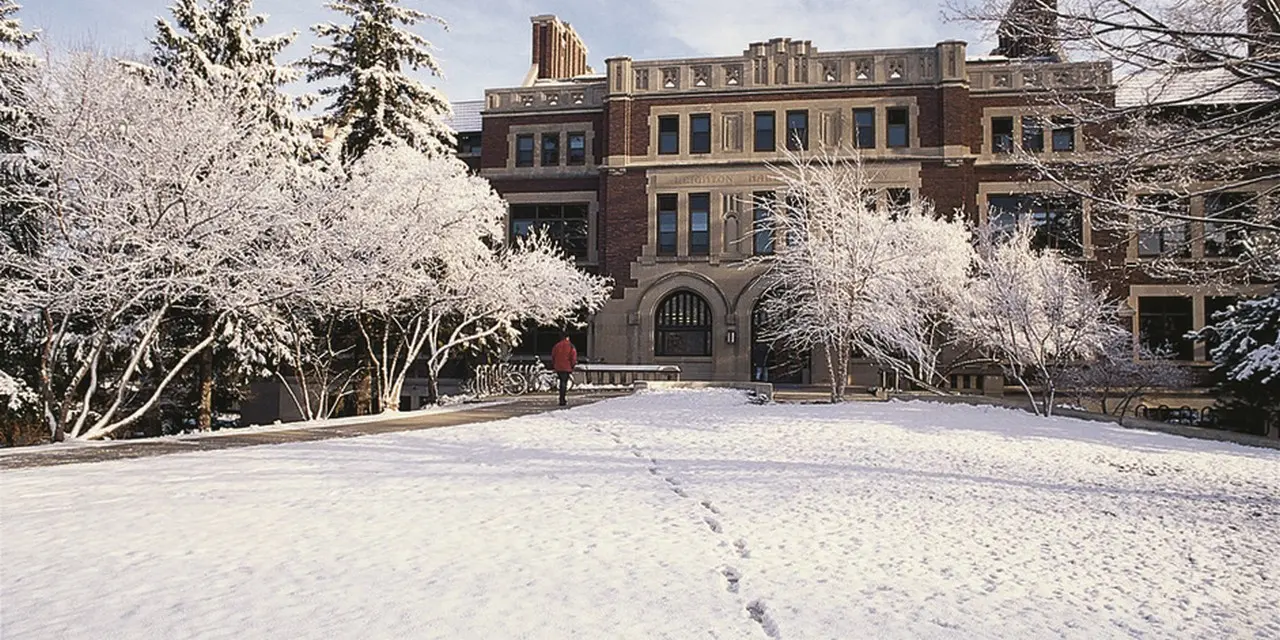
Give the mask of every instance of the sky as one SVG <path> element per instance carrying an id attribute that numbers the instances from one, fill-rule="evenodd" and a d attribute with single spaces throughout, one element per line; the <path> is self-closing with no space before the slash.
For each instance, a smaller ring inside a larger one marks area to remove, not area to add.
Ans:
<path id="1" fill-rule="evenodd" d="M 574 0 L 403 0 L 403 4 L 440 16 L 449 24 L 448 32 L 433 24 L 421 24 L 415 29 L 435 45 L 445 78 L 423 78 L 443 90 L 450 100 L 482 99 L 484 88 L 519 86 L 530 65 L 530 16 L 551 13 L 572 24 L 588 45 L 590 64 L 600 71 L 606 58 L 623 54 L 642 59 L 740 55 L 749 43 L 779 36 L 810 40 L 819 51 L 896 47 L 928 46 L 945 39 L 969 40 L 971 56 L 987 53 L 988 45 L 977 45 L 984 37 L 973 25 L 945 21 L 938 0 Z M 146 56 L 157 16 L 168 16 L 169 0 L 18 0 L 25 8 L 18 14 L 26 26 L 41 29 L 45 41 L 55 49 L 91 47 L 113 53 Z M 325 8 L 323 0 L 256 0 L 256 11 L 271 16 L 261 33 L 268 35 L 297 30 L 300 37 L 285 54 L 292 61 L 307 55 L 312 39 L 308 30 L 312 24 L 346 18 Z"/>

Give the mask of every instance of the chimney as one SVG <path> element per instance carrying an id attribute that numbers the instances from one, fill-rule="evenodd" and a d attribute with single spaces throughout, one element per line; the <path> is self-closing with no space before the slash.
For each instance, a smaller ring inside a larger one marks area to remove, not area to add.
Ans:
<path id="1" fill-rule="evenodd" d="M 998 47 L 991 53 L 1012 58 L 1044 58 L 1061 59 L 1061 51 L 1058 41 L 1058 15 L 1057 0 L 1013 0 L 997 31 Z"/>
<path id="2" fill-rule="evenodd" d="M 531 83 L 539 79 L 563 80 L 593 72 L 587 63 L 587 49 L 581 38 L 569 23 L 560 21 L 555 15 L 540 15 L 531 18 L 532 28 L 531 68 L 527 83 Z"/>
<path id="3" fill-rule="evenodd" d="M 1250 58 L 1264 58 L 1274 61 L 1280 60 L 1280 0 L 1245 0 L 1245 10 L 1248 39 L 1248 54 Z"/>

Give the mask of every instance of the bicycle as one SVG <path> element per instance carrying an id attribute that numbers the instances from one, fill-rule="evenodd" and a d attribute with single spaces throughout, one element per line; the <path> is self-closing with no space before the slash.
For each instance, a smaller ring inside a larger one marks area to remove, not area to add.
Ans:
<path id="1" fill-rule="evenodd" d="M 543 365 L 539 365 L 530 372 L 529 383 L 529 389 L 541 392 L 556 392 L 559 388 L 559 379 L 557 373 Z M 575 387 L 574 377 L 570 375 L 567 382 L 566 389 L 571 390 Z"/>

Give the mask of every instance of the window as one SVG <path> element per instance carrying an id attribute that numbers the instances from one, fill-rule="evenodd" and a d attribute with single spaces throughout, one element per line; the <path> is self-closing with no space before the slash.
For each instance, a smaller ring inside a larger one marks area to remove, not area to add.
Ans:
<path id="1" fill-rule="evenodd" d="M 547 133 L 542 135 L 542 152 L 541 163 L 543 167 L 554 166 L 558 166 L 560 158 L 560 138 L 559 133 Z"/>
<path id="2" fill-rule="evenodd" d="M 1144 195 L 1137 198 L 1137 204 L 1143 211 L 1139 213 L 1138 246 L 1138 255 L 1145 257 L 1176 253 L 1186 253 L 1188 249 L 1187 221 L 1170 218 L 1160 214 L 1186 214 L 1185 202 L 1171 195 Z"/>
<path id="3" fill-rule="evenodd" d="M 1206 257 L 1238 257 L 1244 252 L 1245 230 L 1228 222 L 1205 222 L 1204 252 Z M 1252 218 L 1256 204 L 1256 195 L 1248 193 L 1235 192 L 1213 194 L 1205 198 L 1205 215 L 1208 220 L 1219 220 L 1228 221 Z"/>
<path id="4" fill-rule="evenodd" d="M 910 138 L 909 131 L 909 111 L 905 108 L 891 108 L 886 110 L 887 132 L 887 146 L 899 148 L 908 147 Z"/>
<path id="5" fill-rule="evenodd" d="M 875 110 L 870 108 L 853 109 L 854 124 L 855 126 L 855 147 L 863 149 L 876 148 L 875 114 Z"/>
<path id="6" fill-rule="evenodd" d="M 1008 154 L 1013 152 L 1014 126 L 1014 119 L 1011 117 L 998 117 L 991 120 L 992 130 L 992 152 L 998 154 Z"/>
<path id="7" fill-rule="evenodd" d="M 676 195 L 659 195 L 657 199 L 658 207 L 658 245 L 657 249 L 658 255 L 669 256 L 677 255 L 677 222 L 678 214 L 677 207 L 678 200 Z"/>
<path id="8" fill-rule="evenodd" d="M 662 116 L 658 118 L 659 130 L 658 153 L 664 155 L 679 154 L 679 116 Z"/>
<path id="9" fill-rule="evenodd" d="M 1191 361 L 1194 356 L 1194 343 L 1185 336 L 1192 330 L 1192 299 L 1187 297 L 1140 297 L 1138 307 L 1140 338 L 1142 344 L 1154 353 L 1167 353 L 1172 359 Z"/>
<path id="10" fill-rule="evenodd" d="M 711 312 L 708 305 L 702 297 L 692 292 L 680 291 L 669 296 L 659 305 L 655 325 L 655 356 L 712 356 L 711 330 L 712 326 Z"/>
<path id="11" fill-rule="evenodd" d="M 1075 150 L 1075 123 L 1072 118 L 1060 116 L 1053 118 L 1052 141 L 1052 150 L 1055 152 L 1071 152 Z"/>
<path id="12" fill-rule="evenodd" d="M 709 254 L 710 234 L 709 224 L 710 216 L 710 194 L 706 193 L 689 194 L 689 255 L 703 256 Z"/>
<path id="13" fill-rule="evenodd" d="M 1083 220 L 1081 204 L 1077 197 L 1047 194 L 992 194 L 988 199 L 991 221 L 994 226 L 1011 234 L 1021 218 L 1029 218 L 1035 234 L 1033 245 L 1039 249 L 1055 249 L 1071 255 L 1079 256 L 1083 254 Z"/>
<path id="14" fill-rule="evenodd" d="M 809 148 L 808 129 L 808 112 L 804 110 L 800 111 L 788 111 L 786 115 L 786 148 L 792 150 L 806 150 Z"/>
<path id="15" fill-rule="evenodd" d="M 773 151 L 777 146 L 777 115 L 770 111 L 756 111 L 755 116 L 755 145 L 754 147 L 756 151 Z"/>
<path id="16" fill-rule="evenodd" d="M 775 192 L 768 191 L 753 193 L 753 254 L 758 255 L 772 255 L 774 251 L 774 233 L 772 221 L 772 207 L 775 196 Z"/>
<path id="17" fill-rule="evenodd" d="M 516 138 L 516 166 L 521 167 L 530 167 L 534 165 L 534 135 L 518 135 Z"/>
<path id="18" fill-rule="evenodd" d="M 776 147 L 776 116 L 774 112 L 755 112 L 754 117 L 754 150 L 758 152 L 768 152 L 775 151 Z"/>
<path id="19" fill-rule="evenodd" d="M 472 155 L 479 154 L 481 150 L 481 139 L 482 137 L 480 133 L 460 133 L 457 137 L 459 155 Z"/>
<path id="20" fill-rule="evenodd" d="M 894 210 L 904 209 L 910 206 L 912 197 L 911 190 L 907 188 L 891 188 L 886 191 L 888 205 Z"/>
<path id="21" fill-rule="evenodd" d="M 572 165 L 584 165 L 586 161 L 586 135 L 582 132 L 571 132 L 567 134 L 567 164 Z"/>
<path id="22" fill-rule="evenodd" d="M 690 154 L 706 154 L 711 152 L 711 116 L 708 114 L 696 114 L 690 116 Z"/>
<path id="23" fill-rule="evenodd" d="M 588 259 L 588 205 L 581 203 L 567 204 L 516 204 L 511 206 L 510 213 L 511 238 L 526 236 L 536 229 L 544 229 L 568 255 L 578 259 Z"/>
<path id="24" fill-rule="evenodd" d="M 1025 152 L 1032 153 L 1040 153 L 1044 151 L 1044 127 L 1040 118 L 1033 116 L 1025 116 L 1021 118 L 1022 130 L 1022 147 Z"/>

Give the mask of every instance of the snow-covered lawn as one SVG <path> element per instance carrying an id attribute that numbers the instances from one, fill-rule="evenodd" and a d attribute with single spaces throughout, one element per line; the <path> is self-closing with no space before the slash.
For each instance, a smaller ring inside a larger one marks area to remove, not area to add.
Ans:
<path id="1" fill-rule="evenodd" d="M 1066 419 L 1043 421 L 1010 410 L 911 403 L 755 407 L 734 392 L 651 392 L 533 418 L 440 430 L 19 471 L 0 474 L 0 636 L 7 638 L 766 638 L 1179 638 L 1280 638 L 1280 452 L 1140 432 Z"/>

